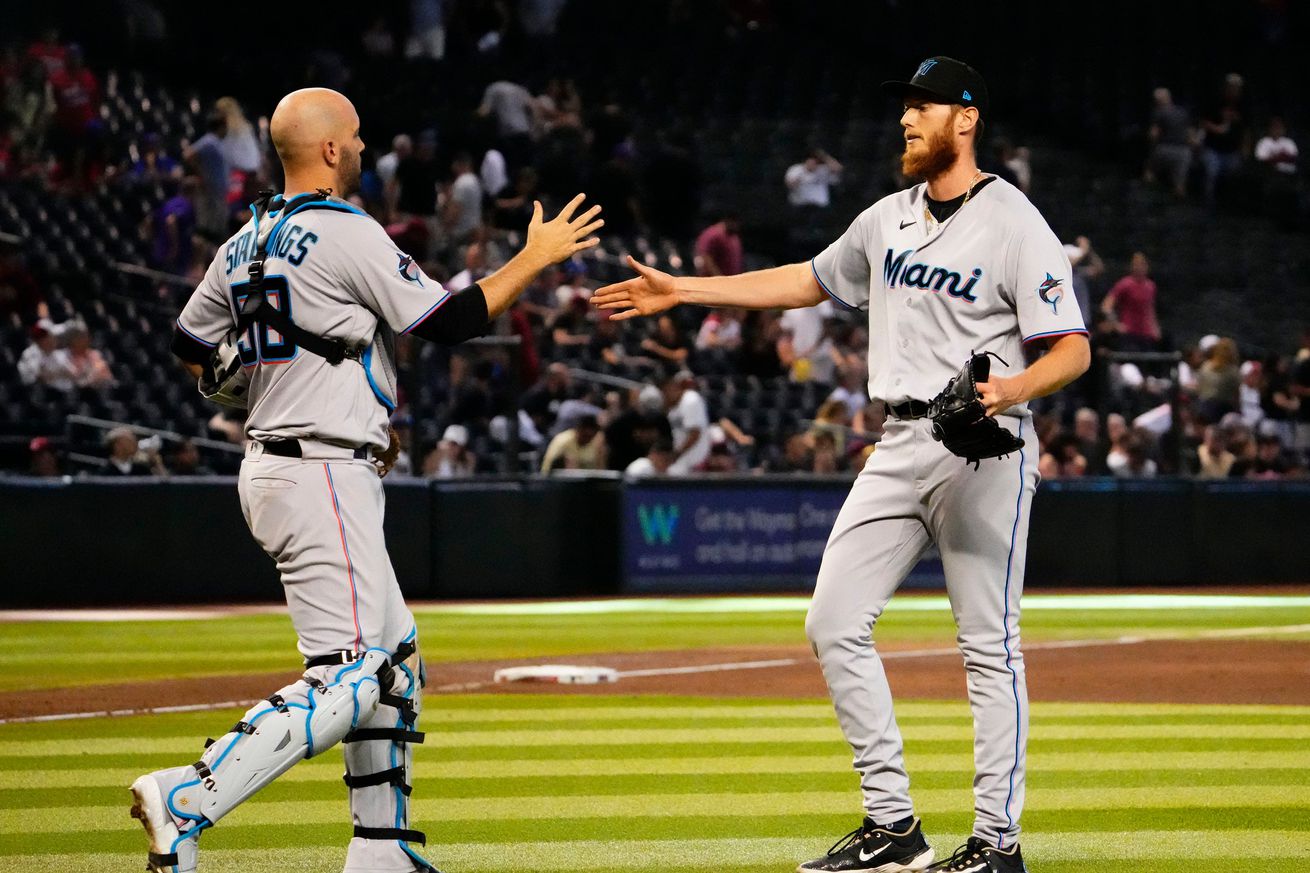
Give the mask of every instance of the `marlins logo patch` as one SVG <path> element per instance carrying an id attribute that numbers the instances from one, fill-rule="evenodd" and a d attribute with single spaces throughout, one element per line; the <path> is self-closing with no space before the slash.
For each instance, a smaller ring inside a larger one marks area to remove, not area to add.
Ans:
<path id="1" fill-rule="evenodd" d="M 1061 288 L 1062 280 L 1047 273 L 1046 277 L 1037 290 L 1040 299 L 1051 306 L 1053 314 L 1058 314 L 1058 305 L 1063 298 L 1063 293 Z"/>
<path id="2" fill-rule="evenodd" d="M 406 254 L 397 252 L 398 263 L 397 270 L 400 276 L 406 280 L 417 284 L 422 287 L 421 273 L 417 265 L 412 257 Z"/>

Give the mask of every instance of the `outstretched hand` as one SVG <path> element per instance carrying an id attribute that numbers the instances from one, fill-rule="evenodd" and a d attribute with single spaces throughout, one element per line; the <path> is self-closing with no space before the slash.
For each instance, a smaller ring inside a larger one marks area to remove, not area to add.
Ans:
<path id="1" fill-rule="evenodd" d="M 529 223 L 525 248 L 539 255 L 546 264 L 557 263 L 580 251 L 593 247 L 600 242 L 596 237 L 586 238 L 605 225 L 601 219 L 592 220 L 602 211 L 598 204 L 575 216 L 585 198 L 585 194 L 578 194 L 551 220 L 545 222 L 541 203 L 534 200 L 532 216 Z"/>
<path id="2" fill-rule="evenodd" d="M 619 310 L 609 316 L 611 320 L 623 320 L 641 316 L 647 316 L 668 310 L 679 302 L 674 280 L 671 275 L 640 263 L 629 255 L 626 262 L 640 275 L 631 279 L 602 287 L 589 300 L 600 309 Z"/>

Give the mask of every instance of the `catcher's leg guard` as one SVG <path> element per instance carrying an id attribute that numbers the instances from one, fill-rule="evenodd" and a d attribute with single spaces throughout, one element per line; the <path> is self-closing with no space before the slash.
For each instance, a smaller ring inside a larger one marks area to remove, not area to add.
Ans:
<path id="1" fill-rule="evenodd" d="M 352 663 L 311 667 L 299 681 L 285 687 L 248 711 L 230 732 L 217 741 L 208 743 L 201 759 L 191 766 L 160 770 L 142 777 L 131 787 L 134 798 L 133 816 L 141 818 L 152 841 L 148 869 L 161 873 L 188 873 L 195 869 L 196 844 L 200 833 L 300 760 L 315 755 L 340 742 L 359 722 L 373 715 L 382 691 L 378 673 L 388 670 L 388 653 L 372 648 Z"/>
<path id="2" fill-rule="evenodd" d="M 369 719 L 361 718 L 357 729 L 346 736 L 343 746 L 354 831 L 347 853 L 345 873 L 398 873 L 402 871 L 437 871 L 406 843 L 425 843 L 425 835 L 409 828 L 409 797 L 411 790 L 412 744 L 421 743 L 424 735 L 416 730 L 421 704 L 421 688 L 425 682 L 422 663 L 411 634 L 393 659 L 389 683 L 384 683 L 378 706 Z"/>

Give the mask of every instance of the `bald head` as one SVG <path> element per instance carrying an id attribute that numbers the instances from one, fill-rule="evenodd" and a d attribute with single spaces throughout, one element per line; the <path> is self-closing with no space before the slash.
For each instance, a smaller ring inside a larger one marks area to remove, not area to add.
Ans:
<path id="1" fill-rule="evenodd" d="M 339 92 L 323 88 L 306 88 L 289 93 L 278 104 L 270 121 L 271 139 L 288 177 L 288 188 L 331 187 L 343 198 L 358 186 L 359 156 L 364 144 L 359 138 L 360 120 L 351 102 Z"/>

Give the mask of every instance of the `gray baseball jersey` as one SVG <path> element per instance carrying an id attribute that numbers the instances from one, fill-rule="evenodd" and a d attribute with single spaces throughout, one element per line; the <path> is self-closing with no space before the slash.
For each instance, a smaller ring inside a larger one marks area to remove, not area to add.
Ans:
<path id="1" fill-rule="evenodd" d="M 319 356 L 299 348 L 271 328 L 253 325 L 239 341 L 243 365 L 252 369 L 246 434 L 254 439 L 306 438 L 347 445 L 388 445 L 387 423 L 396 395 L 392 345 L 394 334 L 412 331 L 451 297 L 442 285 L 425 274 L 410 256 L 399 250 L 376 221 L 347 202 L 333 199 L 329 209 L 316 208 L 295 213 L 282 223 L 274 211 L 259 224 L 249 222 L 223 246 L 177 320 L 179 328 L 194 339 L 212 348 L 235 326 L 237 308 L 245 296 L 249 263 L 256 251 L 256 232 L 269 239 L 264 286 L 269 303 L 287 313 L 299 327 L 363 350 L 360 361 L 346 360 L 334 366 Z"/>
<path id="2" fill-rule="evenodd" d="M 970 352 L 997 352 L 1010 366 L 995 366 L 995 374 L 1008 377 L 1024 369 L 1023 343 L 1086 331 L 1072 288 L 1072 268 L 1059 240 L 1024 194 L 1000 178 L 993 178 L 954 214 L 939 224 L 926 218 L 926 185 L 921 184 L 882 199 L 858 216 L 842 237 L 813 259 L 812 270 L 825 291 L 844 307 L 867 309 L 869 324 L 869 390 L 871 397 L 897 404 L 909 399 L 930 400 L 960 368 Z"/>
<path id="3" fill-rule="evenodd" d="M 1004 849 L 1016 842 L 1023 803 L 1028 716 L 1018 617 L 1025 562 L 1029 507 L 1037 484 L 1037 448 L 1024 406 L 1011 408 L 1001 420 L 1028 443 L 1013 456 L 983 462 L 977 471 L 933 439 L 929 419 L 888 419 L 884 435 L 845 501 L 826 547 L 806 625 L 861 780 L 866 815 L 884 825 L 914 814 L 888 682 L 873 643 L 873 629 L 889 599 L 931 543 L 938 545 L 967 674 L 975 728 L 975 835 Z M 812 271 L 826 292 L 841 304 L 869 311 L 869 395 L 893 403 L 931 400 L 974 352 L 994 351 L 1010 363 L 993 371 L 1008 376 L 1024 369 L 1023 343 L 1086 331 L 1071 286 L 1071 266 L 1059 241 L 1024 195 L 1003 180 L 992 179 L 940 224 L 926 214 L 925 185 L 885 197 L 860 215 L 841 238 L 812 260 Z"/>
<path id="4" fill-rule="evenodd" d="M 430 869 L 406 843 L 422 836 L 408 829 L 412 755 L 419 703 L 417 652 L 394 658 L 392 675 L 405 677 L 387 697 L 353 695 L 353 711 L 325 701 L 343 688 L 363 685 L 343 686 L 342 677 L 396 653 L 403 642 L 417 646 L 416 629 L 388 556 L 383 526 L 385 498 L 379 473 L 360 447 L 388 445 L 387 421 L 396 396 L 392 351 L 393 334 L 413 331 L 453 297 L 394 245 L 374 219 L 344 201 L 311 197 L 291 208 L 275 197 L 267 214 L 253 219 L 224 245 L 179 317 L 173 350 L 184 360 L 198 362 L 233 329 L 249 288 L 249 266 L 262 240 L 266 245 L 263 289 L 266 300 L 304 331 L 341 342 L 361 354 L 334 365 L 263 323 L 252 324 L 237 343 L 243 366 L 250 368 L 246 453 L 238 480 L 239 503 L 253 537 L 278 566 L 300 652 L 311 666 L 305 677 L 254 709 L 196 765 L 148 774 L 163 792 L 188 790 L 204 777 L 213 822 L 294 764 L 343 740 L 354 832 L 346 856 L 346 870 Z M 290 706 L 313 711 L 298 735 L 257 731 L 252 724 L 275 721 Z M 273 441 L 297 440 L 296 452 L 271 451 Z M 167 867 L 194 871 L 195 843 L 191 841 L 186 863 Z M 345 717 L 326 728 L 319 715 Z M 247 752 L 227 756 L 238 741 Z"/>

